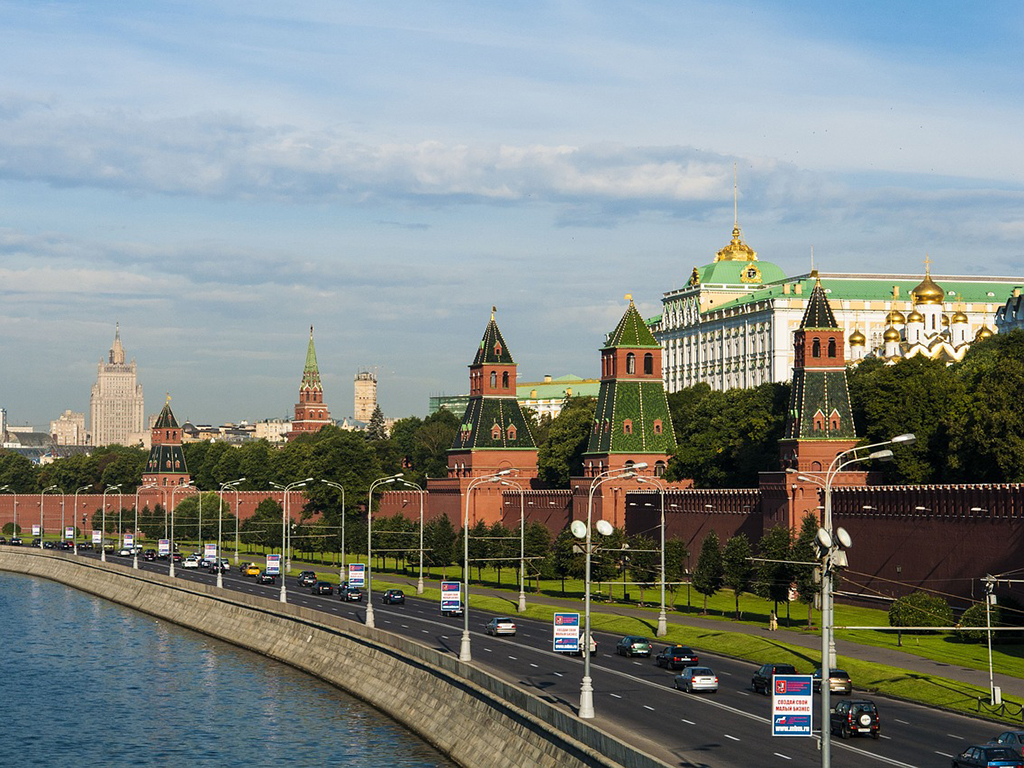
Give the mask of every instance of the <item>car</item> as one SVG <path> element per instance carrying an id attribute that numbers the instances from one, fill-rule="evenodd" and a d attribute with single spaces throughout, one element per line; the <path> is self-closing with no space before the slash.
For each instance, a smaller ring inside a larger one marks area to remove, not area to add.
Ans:
<path id="1" fill-rule="evenodd" d="M 256 579 L 257 583 L 262 584 L 270 584 L 272 585 L 276 583 L 276 576 L 273 574 L 269 574 L 264 570 L 262 570 L 257 574 Z"/>
<path id="2" fill-rule="evenodd" d="M 297 579 L 298 585 L 304 587 L 313 585 L 318 581 L 316 573 L 312 571 L 303 571 L 298 574 Z"/>
<path id="3" fill-rule="evenodd" d="M 769 696 L 772 689 L 772 677 L 776 675 L 794 675 L 799 674 L 792 664 L 778 664 L 770 663 L 763 665 L 756 670 L 752 678 L 751 686 L 755 693 L 759 692 Z"/>
<path id="4" fill-rule="evenodd" d="M 696 691 L 708 691 L 714 693 L 718 692 L 718 678 L 711 668 L 699 666 L 691 666 L 683 669 L 681 673 L 675 676 L 674 681 L 675 688 L 692 693 Z"/>
<path id="5" fill-rule="evenodd" d="M 68 541 L 64 540 L 58 544 L 58 549 L 66 551 L 74 549 L 74 544 L 72 541 Z"/>
<path id="6" fill-rule="evenodd" d="M 176 563 L 181 563 L 183 560 L 182 555 L 178 552 L 173 552 L 170 557 L 171 560 Z"/>
<path id="7" fill-rule="evenodd" d="M 40 548 L 41 546 L 41 538 L 37 537 L 35 537 L 32 541 L 31 546 L 35 548 Z"/>
<path id="8" fill-rule="evenodd" d="M 157 558 L 157 552 L 152 549 L 148 549 L 143 552 L 143 556 L 144 560 L 149 561 L 155 561 Z"/>
<path id="9" fill-rule="evenodd" d="M 667 646 L 655 656 L 656 665 L 668 669 L 677 669 L 697 666 L 699 663 L 699 656 L 691 648 L 684 646 Z"/>
<path id="10" fill-rule="evenodd" d="M 11 546 L 22 546 L 23 542 L 21 538 L 16 536 L 14 536 L 10 539 L 9 544 Z"/>
<path id="11" fill-rule="evenodd" d="M 93 551 L 95 546 L 90 542 L 82 542 L 77 545 L 78 551 Z"/>
<path id="12" fill-rule="evenodd" d="M 126 547 L 121 547 L 117 552 L 118 557 L 131 557 L 133 553 L 133 549 Z"/>
<path id="13" fill-rule="evenodd" d="M 382 596 L 382 603 L 387 604 L 405 604 L 405 593 L 400 589 L 387 589 Z"/>
<path id="14" fill-rule="evenodd" d="M 244 564 L 241 568 L 242 575 L 247 576 L 258 576 L 263 571 L 257 564 L 253 563 L 247 563 L 249 564 Z"/>
<path id="15" fill-rule="evenodd" d="M 45 549 L 57 549 L 57 543 L 53 541 L 46 541 L 41 545 Z"/>
<path id="16" fill-rule="evenodd" d="M 516 632 L 516 626 L 513 620 L 508 617 L 497 617 L 490 620 L 486 626 L 486 630 L 489 635 L 497 636 L 500 635 L 515 636 Z"/>
<path id="17" fill-rule="evenodd" d="M 1024 755 L 1024 730 L 1016 730 L 1001 733 L 989 741 L 989 744 L 1006 747 L 1012 749 L 1019 755 Z"/>
<path id="18" fill-rule="evenodd" d="M 333 595 L 334 591 L 334 587 L 331 583 L 322 581 L 316 581 L 311 587 L 311 593 L 317 595 Z"/>
<path id="19" fill-rule="evenodd" d="M 346 586 L 339 587 L 339 595 L 342 600 L 349 602 L 362 602 L 364 594 L 362 588 L 351 586 Z"/>
<path id="20" fill-rule="evenodd" d="M 616 643 L 616 654 L 629 657 L 636 656 L 650 657 L 651 653 L 651 643 L 646 637 L 638 636 L 625 636 Z"/>
<path id="21" fill-rule="evenodd" d="M 186 569 L 198 569 L 200 564 L 200 560 L 194 555 L 190 555 L 183 560 L 182 567 Z"/>
<path id="22" fill-rule="evenodd" d="M 230 565 L 228 559 L 224 558 L 220 558 L 219 561 L 213 560 L 208 561 L 207 571 L 211 573 L 216 573 L 219 569 L 222 573 L 230 571 Z"/>
<path id="23" fill-rule="evenodd" d="M 848 673 L 844 670 L 832 668 L 829 680 L 829 690 L 833 693 L 837 693 L 848 696 L 852 694 L 852 683 Z M 812 677 L 813 690 L 817 692 L 821 691 L 822 670 L 820 667 L 814 670 Z"/>
<path id="24" fill-rule="evenodd" d="M 0 535 L 0 545 L 6 545 L 8 542 L 5 536 Z"/>
<path id="25" fill-rule="evenodd" d="M 878 739 L 880 735 L 880 720 L 877 707 L 873 701 L 844 699 L 837 702 L 830 712 L 830 731 L 845 739 L 855 734 L 871 735 L 873 739 Z"/>
<path id="26" fill-rule="evenodd" d="M 986 744 L 971 746 L 952 759 L 952 768 L 972 768 L 976 767 L 993 768 L 1024 768 L 1024 759 L 1011 748 L 997 745 Z"/>

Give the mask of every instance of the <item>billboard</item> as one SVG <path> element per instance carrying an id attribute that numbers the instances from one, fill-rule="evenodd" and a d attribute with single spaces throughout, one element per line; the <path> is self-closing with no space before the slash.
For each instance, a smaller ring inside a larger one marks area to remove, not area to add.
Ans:
<path id="1" fill-rule="evenodd" d="M 65 528 L 64 534 L 64 538 L 68 540 L 75 538 L 75 528 L 72 526 L 70 526 Z"/>
<path id="2" fill-rule="evenodd" d="M 567 652 L 574 653 L 579 652 L 582 632 L 579 613 L 556 613 L 553 618 L 553 650 L 557 652 Z"/>
<path id="3" fill-rule="evenodd" d="M 158 542 L 158 555 L 170 555 L 170 539 L 160 539 Z"/>
<path id="4" fill-rule="evenodd" d="M 359 563 L 350 563 L 348 567 L 348 585 L 352 587 L 365 588 L 365 564 Z"/>
<path id="5" fill-rule="evenodd" d="M 91 533 L 92 544 L 100 544 L 102 540 L 102 531 L 93 530 Z"/>
<path id="6" fill-rule="evenodd" d="M 134 545 L 134 534 L 126 533 L 123 537 L 123 546 L 126 548 L 132 548 Z"/>
<path id="7" fill-rule="evenodd" d="M 34 524 L 31 526 L 32 530 L 32 535 L 37 537 L 40 536 L 41 527 L 37 524 Z"/>
<path id="8" fill-rule="evenodd" d="M 272 575 L 279 575 L 281 572 L 281 554 L 268 554 L 266 557 L 266 573 Z"/>
<path id="9" fill-rule="evenodd" d="M 441 584 L 441 609 L 442 613 L 448 613 L 461 612 L 462 608 L 461 593 L 461 582 L 453 581 L 443 581 Z"/>
<path id="10" fill-rule="evenodd" d="M 207 561 L 212 562 L 217 559 L 217 543 L 206 543 L 205 546 L 205 552 L 204 557 Z"/>
<path id="11" fill-rule="evenodd" d="M 772 681 L 772 736 L 812 736 L 813 692 L 811 675 L 774 675 Z"/>

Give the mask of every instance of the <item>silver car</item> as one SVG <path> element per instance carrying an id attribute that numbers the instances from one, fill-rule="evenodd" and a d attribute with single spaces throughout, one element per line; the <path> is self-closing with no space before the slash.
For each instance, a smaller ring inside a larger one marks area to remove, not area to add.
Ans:
<path id="1" fill-rule="evenodd" d="M 718 678 L 710 667 L 696 666 L 687 668 L 674 678 L 674 684 L 677 689 L 692 693 L 696 691 L 706 691 L 714 693 L 718 692 Z"/>
<path id="2" fill-rule="evenodd" d="M 486 626 L 487 633 L 491 635 L 505 635 L 514 636 L 516 633 L 516 626 L 512 619 L 507 617 L 499 617 L 490 620 Z"/>

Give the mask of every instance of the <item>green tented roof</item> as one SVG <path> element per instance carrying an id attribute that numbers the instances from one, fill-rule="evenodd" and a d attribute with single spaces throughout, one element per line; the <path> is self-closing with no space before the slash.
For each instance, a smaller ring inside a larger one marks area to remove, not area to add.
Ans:
<path id="1" fill-rule="evenodd" d="M 154 428 L 159 429 L 177 429 L 179 426 L 171 410 L 169 402 L 166 402 L 154 424 Z"/>
<path id="2" fill-rule="evenodd" d="M 301 386 L 301 390 L 307 390 L 322 391 L 322 385 L 320 377 L 313 338 L 313 327 L 311 326 L 310 333 L 310 337 L 308 345 Z"/>
<path id="3" fill-rule="evenodd" d="M 523 413 L 518 400 L 513 397 L 487 397 L 475 396 L 470 398 L 458 432 L 455 437 L 451 450 L 522 449 L 536 450 L 536 445 L 528 421 Z M 515 438 L 511 438 L 510 427 L 514 428 Z"/>
<path id="4" fill-rule="evenodd" d="M 630 298 L 629 306 L 616 327 L 609 336 L 603 348 L 607 349 L 627 347 L 632 348 L 660 348 L 660 344 L 656 340 Z"/>
<path id="5" fill-rule="evenodd" d="M 816 283 L 810 295 L 800 326 L 801 329 L 838 329 L 839 327 L 820 281 Z"/>
<path id="6" fill-rule="evenodd" d="M 856 439 L 845 370 L 832 371 L 809 369 L 796 369 L 794 375 L 791 392 L 790 408 L 785 429 L 785 439 L 818 440 Z M 838 429 L 831 428 L 833 411 L 839 419 Z M 816 421 L 822 428 L 815 430 L 815 416 L 820 413 L 820 418 Z"/>
<path id="7" fill-rule="evenodd" d="M 611 380 L 602 382 L 597 408 L 586 453 L 591 454 L 624 453 L 673 453 L 676 447 L 675 437 L 663 383 L 659 380 Z M 626 430 L 627 419 L 630 423 L 630 430 Z M 660 430 L 656 428 L 656 422 L 660 422 Z"/>
<path id="8" fill-rule="evenodd" d="M 492 314 L 491 318 L 486 328 L 475 356 L 472 365 L 493 364 L 500 364 L 515 365 L 514 361 Z"/>

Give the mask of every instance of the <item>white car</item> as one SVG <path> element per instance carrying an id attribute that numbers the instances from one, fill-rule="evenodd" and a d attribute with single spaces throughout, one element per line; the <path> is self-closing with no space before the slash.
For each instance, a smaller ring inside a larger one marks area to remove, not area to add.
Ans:
<path id="1" fill-rule="evenodd" d="M 685 668 L 680 674 L 675 676 L 674 681 L 675 687 L 680 690 L 684 690 L 690 693 L 697 691 L 706 691 L 714 693 L 718 691 L 718 679 L 711 668 L 699 666 Z"/>
<path id="2" fill-rule="evenodd" d="M 182 567 L 188 569 L 199 569 L 199 559 L 193 556 L 188 556 L 190 557 L 185 558 L 182 564 Z"/>
<path id="3" fill-rule="evenodd" d="M 499 617 L 490 620 L 486 626 L 486 630 L 489 635 L 504 635 L 515 636 L 516 632 L 516 626 L 512 619 L 507 617 Z"/>

